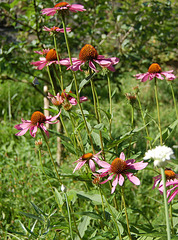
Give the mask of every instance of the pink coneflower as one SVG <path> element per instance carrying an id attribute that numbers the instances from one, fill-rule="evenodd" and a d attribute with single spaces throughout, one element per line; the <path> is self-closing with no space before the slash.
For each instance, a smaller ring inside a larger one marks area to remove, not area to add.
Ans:
<path id="1" fill-rule="evenodd" d="M 45 26 L 43 28 L 44 31 L 48 31 L 50 35 L 53 33 L 59 32 L 64 33 L 64 29 L 62 28 L 57 27 L 53 26 L 54 27 L 49 28 Z M 71 31 L 71 28 L 66 28 L 66 31 L 69 32 Z"/>
<path id="2" fill-rule="evenodd" d="M 104 177 L 110 174 L 111 172 L 111 175 L 104 181 L 99 184 L 103 184 L 107 182 L 113 178 L 116 174 L 116 176 L 112 183 L 112 187 L 111 194 L 114 192 L 117 185 L 119 183 L 120 186 L 122 186 L 124 182 L 124 176 L 126 175 L 130 182 L 131 182 L 136 185 L 140 185 L 140 181 L 137 177 L 132 174 L 134 173 L 129 172 L 130 169 L 137 170 L 141 170 L 145 168 L 148 164 L 149 163 L 144 163 L 143 161 L 135 163 L 134 164 L 135 160 L 133 159 L 129 159 L 125 161 L 125 156 L 123 152 L 122 151 L 119 158 L 115 158 L 111 164 L 108 163 L 104 161 L 97 162 L 99 163 L 97 164 L 104 168 L 98 170 L 97 172 L 101 173 L 101 177 Z"/>
<path id="3" fill-rule="evenodd" d="M 175 180 L 168 182 L 166 182 L 166 187 L 168 187 L 172 185 L 173 186 L 172 188 L 167 190 L 167 198 L 169 198 L 168 201 L 168 203 L 171 202 L 178 193 L 178 181 L 176 178 Z M 160 193 L 163 194 L 163 186 L 162 184 L 159 188 Z M 173 190 L 173 192 L 171 196 L 170 195 Z"/>
<path id="4" fill-rule="evenodd" d="M 66 66 L 73 71 L 77 71 L 78 70 L 82 71 L 81 66 L 85 64 L 87 62 L 89 63 L 89 67 L 96 72 L 98 72 L 94 64 L 94 62 L 98 63 L 101 67 L 104 67 L 111 71 L 115 72 L 115 68 L 112 66 L 119 62 L 119 59 L 116 57 L 106 58 L 102 55 L 98 55 L 97 51 L 92 45 L 88 44 L 86 44 L 81 50 L 79 54 L 79 59 L 75 58 L 72 58 L 72 66 L 70 66 L 70 61 L 69 59 L 65 59 L 61 61 L 61 64 Z"/>
<path id="5" fill-rule="evenodd" d="M 173 73 L 172 75 L 173 70 L 168 71 L 164 72 L 163 73 L 161 68 L 158 63 L 154 63 L 152 64 L 151 64 L 149 68 L 147 73 L 140 74 L 136 74 L 135 76 L 137 80 L 138 79 L 142 81 L 140 82 L 144 82 L 148 80 L 149 78 L 150 82 L 153 78 L 157 77 L 156 78 L 163 80 L 164 78 L 164 76 L 167 80 L 171 80 L 170 81 L 175 79 L 176 77 Z"/>
<path id="6" fill-rule="evenodd" d="M 27 120 L 21 119 L 22 120 L 22 124 L 15 125 L 14 127 L 18 130 L 20 130 L 21 131 L 14 135 L 20 136 L 24 135 L 29 129 L 32 137 L 35 137 L 37 132 L 37 129 L 40 128 L 45 132 L 48 137 L 49 137 L 49 134 L 46 127 L 43 125 L 46 123 L 50 124 L 54 124 L 58 122 L 58 120 L 56 121 L 60 114 L 60 112 L 55 116 L 54 117 L 50 116 L 46 116 L 42 113 L 39 111 L 37 111 L 33 113 L 31 117 L 31 120 Z"/>
<path id="7" fill-rule="evenodd" d="M 101 151 L 96 154 L 88 153 L 87 153 L 83 155 L 76 161 L 73 163 L 77 163 L 77 164 L 74 170 L 73 169 L 73 173 L 77 170 L 81 168 L 85 163 L 88 163 L 90 168 L 92 172 L 95 172 L 95 165 L 94 160 L 97 164 L 98 163 L 102 160 L 99 159 L 100 156 L 102 159 L 102 156 L 100 155 Z"/>
<path id="8" fill-rule="evenodd" d="M 67 102 L 68 102 L 72 105 L 77 105 L 77 101 L 74 97 L 70 96 L 70 92 L 71 93 L 73 92 L 69 91 L 69 94 L 65 92 L 65 89 L 61 94 L 61 96 L 58 92 L 57 95 L 58 96 L 53 96 L 52 94 L 48 93 L 48 97 L 54 105 L 59 106 L 64 103 Z M 88 101 L 88 98 L 84 96 L 83 96 L 81 97 L 80 98 L 80 103 L 87 101 Z"/>
<path id="9" fill-rule="evenodd" d="M 59 13 L 64 14 L 69 12 L 69 11 L 73 12 L 82 11 L 80 12 L 85 11 L 87 10 L 83 8 L 85 7 L 84 6 L 79 4 L 72 4 L 70 5 L 69 3 L 65 2 L 61 2 L 57 4 L 52 8 L 46 8 L 42 10 L 42 14 L 49 16 L 53 16 L 54 14 L 58 12 Z"/>
<path id="10" fill-rule="evenodd" d="M 50 50 L 45 49 L 42 51 L 34 51 L 37 53 L 43 55 L 47 55 L 44 57 L 40 57 L 40 61 L 33 62 L 29 63 L 35 66 L 37 66 L 37 69 L 41 70 L 42 69 L 46 66 L 49 66 L 54 63 L 55 64 L 60 64 L 60 62 L 59 60 L 58 62 L 56 50 L 54 49 L 50 49 Z M 60 58 L 58 55 L 59 59 L 60 60 Z"/>
<path id="11" fill-rule="evenodd" d="M 178 174 L 175 174 L 175 172 L 168 168 L 166 168 L 164 172 L 165 172 L 166 179 L 166 183 L 174 181 L 177 177 L 178 179 Z M 162 179 L 162 175 L 157 175 L 159 176 L 153 177 L 154 181 L 153 188 L 151 189 L 154 189 L 159 183 L 159 186 L 163 185 Z"/>
<path id="12" fill-rule="evenodd" d="M 173 200 L 173 199 L 178 193 L 178 174 L 175 173 L 175 172 L 168 168 L 166 168 L 164 172 L 165 172 L 166 180 L 166 187 L 168 187 L 172 185 L 173 185 L 173 188 L 167 190 L 167 199 L 169 196 L 171 197 L 168 199 L 168 203 Z M 157 176 L 152 178 L 154 179 L 154 184 L 152 189 L 154 189 L 159 183 L 159 188 L 158 188 L 161 194 L 163 194 L 163 185 L 162 176 L 160 175 Z M 174 191 L 171 196 L 170 196 L 171 192 L 172 191 Z"/>

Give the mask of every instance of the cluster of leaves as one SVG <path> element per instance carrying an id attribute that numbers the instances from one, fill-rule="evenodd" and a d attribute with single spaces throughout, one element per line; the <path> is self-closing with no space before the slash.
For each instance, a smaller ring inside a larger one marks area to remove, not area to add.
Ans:
<path id="1" fill-rule="evenodd" d="M 11 3 L 0 3 L 2 10 L 1 20 L 13 34 L 0 35 L 1 49 L 0 67 L 3 71 L 0 77 L 4 90 L 1 101 L 3 107 L 0 113 L 3 126 L 1 144 L 2 148 L 1 155 L 1 180 L 3 178 L 1 196 L 3 209 L 1 223 L 4 237 L 12 237 L 19 236 L 23 239 L 36 239 L 40 238 L 53 239 L 69 239 L 67 212 L 65 200 L 65 193 L 60 192 L 58 181 L 51 169 L 51 164 L 44 149 L 43 155 L 46 174 L 50 177 L 50 181 L 55 188 L 55 201 L 48 183 L 45 179 L 35 155 L 34 144 L 31 138 L 23 136 L 21 141 L 14 136 L 13 123 L 8 123 L 7 119 L 17 119 L 24 115 L 28 116 L 42 105 L 42 100 L 38 93 L 42 93 L 42 85 L 49 83 L 45 71 L 35 71 L 29 63 L 36 58 L 34 50 L 51 47 L 51 38 L 43 30 L 43 26 L 56 25 L 56 17 L 52 18 L 50 22 L 48 17 L 41 16 L 40 10 L 51 6 L 51 1 L 30 0 L 24 1 L 16 0 Z M 115 121 L 113 133 L 114 141 L 108 138 L 108 130 L 106 126 L 112 117 L 107 111 L 108 105 L 101 99 L 101 107 L 103 123 L 98 125 L 95 120 L 90 126 L 92 133 L 96 150 L 100 149 L 99 131 L 101 131 L 104 138 L 104 143 L 109 154 L 114 154 L 113 149 L 119 146 L 119 150 L 128 149 L 128 138 L 132 147 L 132 157 L 137 158 L 141 157 L 146 146 L 144 129 L 140 119 L 140 110 L 135 106 L 135 125 L 137 129 L 130 131 L 130 106 L 126 101 L 124 93 L 131 89 L 130 83 L 132 80 L 132 86 L 137 84 L 131 77 L 136 70 L 145 71 L 152 61 L 156 61 L 163 64 L 175 60 L 176 51 L 175 8 L 175 1 L 141 1 L 137 0 L 119 1 L 90 1 L 84 0 L 78 2 L 84 5 L 87 10 L 86 14 L 74 14 L 72 18 L 67 20 L 67 26 L 71 27 L 72 31 L 69 35 L 69 41 L 73 56 L 77 56 L 79 51 L 84 44 L 89 43 L 95 46 L 100 54 L 120 57 L 121 61 L 116 68 L 116 72 L 111 75 L 113 97 L 115 104 L 113 108 L 114 112 L 118 112 L 118 117 Z M 67 193 L 71 208 L 73 225 L 77 224 L 76 230 L 76 239 L 117 239 L 117 234 L 112 219 L 114 215 L 121 233 L 126 237 L 127 233 L 122 204 L 118 211 L 111 204 L 113 196 L 109 199 L 109 203 L 98 195 L 98 189 L 91 184 L 92 179 L 91 175 L 72 175 L 73 154 L 80 157 L 81 151 L 75 149 L 70 138 L 57 133 L 60 137 L 67 153 L 60 170 L 66 186 L 70 188 Z M 151 191 L 153 173 L 149 170 L 139 174 L 142 184 L 139 188 L 132 187 L 127 181 L 125 194 L 132 234 L 136 239 L 162 239 L 166 238 L 165 227 L 162 223 L 163 214 L 162 199 L 158 191 Z M 162 103 L 167 104 L 163 116 L 165 130 L 163 137 L 164 142 L 168 140 L 170 145 L 177 144 L 172 134 L 176 126 L 176 122 L 171 123 L 175 113 L 168 114 L 173 105 L 166 99 L 170 99 L 170 91 L 165 86 L 161 86 Z M 107 93 L 106 81 L 102 74 L 98 74 L 94 79 L 98 90 L 98 96 L 105 100 Z M 152 98 L 153 92 L 151 84 L 141 88 L 141 94 L 145 97 L 144 102 L 148 112 L 152 111 Z M 71 113 L 76 125 L 75 134 L 78 130 L 84 131 L 85 127 L 81 120 L 80 111 Z M 61 34 L 57 41 L 60 47 L 60 55 L 66 57 L 66 50 L 64 38 Z M 155 126 L 147 125 L 155 142 L 159 137 L 155 132 Z M 177 204 L 173 204 L 173 228 L 177 227 L 176 213 Z M 90 96 L 86 79 L 78 86 Z M 85 112 L 88 121 L 94 118 L 90 105 Z M 87 136 L 84 132 L 81 137 L 83 144 L 87 148 Z M 32 83 L 36 76 L 42 84 L 36 87 Z M 71 79 L 71 73 L 67 72 L 65 76 L 67 86 Z M 62 111 L 66 123 L 70 118 L 69 114 Z M 55 140 L 51 139 L 53 155 L 56 148 Z M 154 122 L 152 118 L 144 111 L 150 122 Z M 123 84 L 122 91 L 118 94 L 121 82 Z M 116 195 L 116 199 L 120 203 L 120 195 Z M 106 207 L 104 212 L 102 206 L 103 200 Z M 110 195 L 110 191 L 106 188 L 106 194 Z M 16 82 L 11 87 L 10 81 Z M 80 81 L 84 77 L 78 75 Z M 60 206 L 59 212 L 55 211 Z M 8 105 L 6 104 L 8 95 Z M 153 111 L 153 116 L 157 113 Z"/>

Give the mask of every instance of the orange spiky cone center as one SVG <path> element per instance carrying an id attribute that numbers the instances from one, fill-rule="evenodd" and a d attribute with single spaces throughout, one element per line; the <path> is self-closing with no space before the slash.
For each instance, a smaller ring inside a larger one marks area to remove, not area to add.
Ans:
<path id="1" fill-rule="evenodd" d="M 52 27 L 51 30 L 55 31 L 60 28 L 58 27 Z"/>
<path id="2" fill-rule="evenodd" d="M 82 160 L 88 160 L 92 158 L 93 156 L 93 154 L 91 153 L 87 153 L 82 156 Z"/>
<path id="3" fill-rule="evenodd" d="M 152 64 L 151 64 L 148 70 L 149 73 L 161 73 L 162 71 L 161 67 L 158 65 L 160 64 L 154 63 Z"/>
<path id="4" fill-rule="evenodd" d="M 33 113 L 31 117 L 31 121 L 33 125 L 37 125 L 38 122 L 40 124 L 45 122 L 46 120 L 46 116 L 45 118 L 44 114 L 39 111 L 37 111 Z"/>
<path id="5" fill-rule="evenodd" d="M 57 4 L 53 7 L 64 7 L 68 5 L 68 3 L 66 2 L 61 2 Z"/>
<path id="6" fill-rule="evenodd" d="M 57 60 L 57 54 L 55 50 L 56 49 L 53 49 L 49 50 L 49 51 L 46 55 L 46 60 L 49 61 Z"/>
<path id="7" fill-rule="evenodd" d="M 123 160 L 119 158 L 115 158 L 111 164 L 111 171 L 116 174 L 118 174 L 125 173 L 127 169 L 127 163 Z"/>
<path id="8" fill-rule="evenodd" d="M 81 50 L 79 54 L 79 59 L 83 61 L 94 60 L 92 59 L 97 59 L 98 55 L 97 51 L 92 45 L 88 44 L 86 44 Z"/>
<path id="9" fill-rule="evenodd" d="M 165 175 L 167 180 L 173 180 L 177 177 L 176 176 L 175 172 L 170 169 L 165 169 Z"/>

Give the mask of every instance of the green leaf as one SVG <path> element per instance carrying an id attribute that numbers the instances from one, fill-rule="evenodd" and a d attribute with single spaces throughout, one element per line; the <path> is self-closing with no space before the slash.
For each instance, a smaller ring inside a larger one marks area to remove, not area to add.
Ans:
<path id="1" fill-rule="evenodd" d="M 95 124 L 94 129 L 101 130 L 103 129 L 104 125 L 103 123 L 100 123 L 96 125 Z"/>
<path id="2" fill-rule="evenodd" d="M 67 86 L 65 90 L 67 93 L 71 91 L 72 86 L 74 79 L 73 79 L 71 83 Z"/>
<path id="3" fill-rule="evenodd" d="M 91 218 L 87 216 L 85 216 L 81 218 L 81 222 L 79 223 L 78 228 L 81 238 L 83 238 L 84 235 L 86 230 L 87 230 L 88 225 L 89 226 Z M 76 239 L 78 240 L 79 239 L 78 235 Z"/>
<path id="4" fill-rule="evenodd" d="M 91 136 L 92 136 L 95 143 L 95 144 L 101 148 L 101 146 L 100 135 L 97 133 L 93 131 L 92 130 Z"/>
<path id="5" fill-rule="evenodd" d="M 59 206 L 62 208 L 62 207 L 64 203 L 64 199 L 62 195 L 62 193 L 58 192 L 58 191 L 55 187 L 55 198 Z"/>
<path id="6" fill-rule="evenodd" d="M 6 3 L 2 2 L 1 4 L 0 2 L 0 7 L 4 8 L 7 12 L 8 11 L 10 10 L 10 5 Z"/>
<path id="7" fill-rule="evenodd" d="M 11 9 L 12 8 L 20 2 L 18 1 L 22 1 L 20 0 L 14 0 L 10 5 Z"/>
<path id="8" fill-rule="evenodd" d="M 40 214 L 44 215 L 46 218 L 48 215 L 44 213 L 41 209 L 32 202 L 30 202 L 36 212 L 40 215 L 42 215 Z"/>
<path id="9" fill-rule="evenodd" d="M 96 73 L 95 71 L 94 73 L 93 73 L 87 77 L 83 80 L 82 81 L 79 85 L 79 94 L 81 90 L 84 86 L 85 86 Z"/>
<path id="10" fill-rule="evenodd" d="M 35 215 L 33 214 L 22 212 L 18 212 L 21 214 L 26 216 L 27 217 L 41 221 L 43 221 L 43 218 Z"/>
<path id="11" fill-rule="evenodd" d="M 171 124 L 163 131 L 162 132 L 162 137 L 164 142 L 172 135 L 178 123 L 178 120 L 176 120 Z M 158 134 L 154 140 L 154 141 L 153 145 L 160 137 L 160 133 L 158 133 Z"/>
<path id="12" fill-rule="evenodd" d="M 98 214 L 95 212 L 80 212 L 78 213 L 77 211 L 77 214 L 85 216 L 87 216 L 94 219 L 98 219 L 102 220 L 102 217 Z"/>
<path id="13" fill-rule="evenodd" d="M 78 197 L 84 199 L 89 200 L 98 204 L 101 204 L 102 203 L 101 196 L 98 194 L 91 194 L 93 193 L 89 194 L 81 191 L 79 192 L 77 192 Z"/>
<path id="14" fill-rule="evenodd" d="M 65 147 L 68 151 L 74 154 L 76 154 L 76 151 L 72 144 L 68 142 L 66 142 L 62 140 L 61 141 L 61 142 Z"/>

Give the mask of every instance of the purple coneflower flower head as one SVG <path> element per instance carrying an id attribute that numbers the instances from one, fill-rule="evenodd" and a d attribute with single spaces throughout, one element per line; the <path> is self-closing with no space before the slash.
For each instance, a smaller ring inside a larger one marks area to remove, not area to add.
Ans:
<path id="1" fill-rule="evenodd" d="M 45 132 L 48 137 L 49 137 L 49 134 L 46 127 L 43 125 L 46 123 L 50 124 L 54 124 L 58 122 L 57 118 L 59 117 L 60 113 L 60 112 L 55 116 L 54 117 L 50 116 L 46 116 L 42 113 L 39 111 L 37 111 L 33 113 L 31 117 L 31 120 L 27 120 L 21 119 L 22 120 L 22 124 L 15 125 L 14 127 L 18 130 L 20 130 L 19 132 L 14 135 L 20 136 L 24 135 L 29 129 L 32 137 L 35 137 L 37 132 L 37 129 L 40 128 Z"/>
<path id="2" fill-rule="evenodd" d="M 166 179 L 166 183 L 174 181 L 176 179 L 178 179 L 178 174 L 175 173 L 175 172 L 168 168 L 166 168 L 164 172 L 165 172 Z M 157 175 L 159 176 L 153 177 L 154 181 L 154 184 L 152 189 L 154 189 L 159 183 L 159 188 L 162 184 L 163 185 L 162 179 L 162 175 Z"/>
<path id="3" fill-rule="evenodd" d="M 143 158 L 144 160 L 153 159 L 154 161 L 154 166 L 157 167 L 164 167 L 168 164 L 166 163 L 172 159 L 170 158 L 175 158 L 173 150 L 169 147 L 162 145 L 164 146 L 156 146 L 156 148 L 149 150 L 145 153 L 145 157 Z"/>
<path id="4" fill-rule="evenodd" d="M 166 187 L 168 187 L 172 185 L 173 186 L 172 188 L 167 190 L 167 198 L 169 198 L 168 201 L 168 203 L 172 201 L 178 193 L 178 180 L 176 179 L 173 181 L 166 182 Z M 159 188 L 160 193 L 163 194 L 163 186 L 162 184 Z M 172 195 L 171 193 L 172 191 L 173 191 Z M 171 196 L 169 195 L 171 194 Z"/>
<path id="5" fill-rule="evenodd" d="M 118 183 L 119 183 L 120 186 L 122 186 L 124 182 L 124 176 L 128 176 L 126 177 L 130 180 L 129 181 L 136 185 L 140 185 L 140 181 L 137 177 L 132 174 L 134 173 L 129 172 L 130 169 L 137 170 L 141 170 L 145 168 L 148 164 L 149 163 L 144 163 L 143 161 L 135 163 L 135 161 L 136 160 L 132 159 L 125 160 L 125 156 L 123 152 L 122 151 L 119 158 L 115 158 L 111 164 L 108 163 L 104 161 L 100 161 L 99 160 L 98 165 L 104 168 L 98 170 L 97 172 L 101 173 L 100 177 L 106 177 L 104 176 L 111 175 L 104 181 L 99 183 L 102 184 L 103 184 L 113 179 L 114 175 L 115 177 L 112 183 L 112 188 L 111 192 L 112 194 L 115 190 Z"/>
<path id="6" fill-rule="evenodd" d="M 154 63 L 152 64 L 151 64 L 149 68 L 147 73 L 140 74 L 136 74 L 135 76 L 137 80 L 138 79 L 142 82 L 144 82 L 148 80 L 150 80 L 150 82 L 153 78 L 157 77 L 156 78 L 163 80 L 164 78 L 164 76 L 167 80 L 171 81 L 175 79 L 176 77 L 173 73 L 172 74 L 173 70 L 162 72 L 162 70 L 158 63 Z"/>
<path id="7" fill-rule="evenodd" d="M 85 64 L 86 62 L 88 63 L 90 68 L 96 72 L 98 72 L 98 70 L 96 68 L 94 63 L 96 63 L 100 65 L 100 66 L 104 68 L 104 67 L 111 71 L 115 72 L 115 68 L 112 66 L 119 62 L 119 59 L 116 57 L 106 58 L 102 55 L 98 55 L 97 51 L 92 45 L 88 44 L 86 44 L 81 50 L 79 54 L 79 59 L 75 58 L 72 58 L 72 66 L 70 66 L 70 59 L 65 59 L 61 61 L 61 65 L 64 65 L 68 67 L 67 69 L 72 69 L 70 70 L 75 71 L 79 70 L 82 71 L 81 66 Z"/>
<path id="8" fill-rule="evenodd" d="M 83 155 L 76 161 L 73 163 L 77 163 L 77 164 L 74 170 L 73 169 L 73 173 L 77 170 L 81 168 L 85 163 L 89 163 L 88 164 L 92 172 L 95 172 L 95 164 L 94 162 L 98 163 L 97 164 L 101 161 L 99 157 L 103 158 L 102 157 L 100 153 L 101 153 L 101 151 L 95 154 L 89 153 L 87 153 Z"/>
<path id="9" fill-rule="evenodd" d="M 60 64 L 60 61 L 59 62 L 57 58 L 57 54 L 55 50 L 56 49 L 52 49 L 48 50 L 43 50 L 42 52 L 40 51 L 34 51 L 37 53 L 42 55 L 43 54 L 47 56 L 43 57 L 40 57 L 40 61 L 33 62 L 29 63 L 35 66 L 37 66 L 37 69 L 40 70 L 44 68 L 45 66 L 49 66 L 54 63 L 55 64 Z M 60 60 L 60 56 L 58 56 L 59 60 Z"/>
<path id="10" fill-rule="evenodd" d="M 52 94 L 48 93 L 48 97 L 51 101 L 53 105 L 60 106 L 61 104 L 65 104 L 65 102 L 67 102 L 71 104 L 72 105 L 77 105 L 77 101 L 74 97 L 70 96 L 70 93 L 72 93 L 70 90 L 68 95 L 68 93 L 65 92 L 65 89 L 61 94 L 61 96 L 58 92 L 57 95 L 58 96 L 53 96 Z M 80 98 L 80 103 L 87 101 L 88 101 L 88 98 L 84 96 L 83 96 L 81 97 Z"/>
<path id="11" fill-rule="evenodd" d="M 59 32 L 64 33 L 64 29 L 62 28 L 57 27 L 53 26 L 54 27 L 49 28 L 45 26 L 44 26 L 43 30 L 46 31 L 48 31 L 50 35 L 53 33 Z M 66 31 L 69 32 L 71 31 L 71 28 L 66 28 Z"/>
<path id="12" fill-rule="evenodd" d="M 66 2 L 61 2 L 57 4 L 52 8 L 46 8 L 42 10 L 42 13 L 43 15 L 52 16 L 56 13 L 59 12 L 57 13 L 65 14 L 69 12 L 69 11 L 73 12 L 82 11 L 80 12 L 85 11 L 87 10 L 83 8 L 85 7 L 84 6 L 79 4 L 70 4 Z"/>

